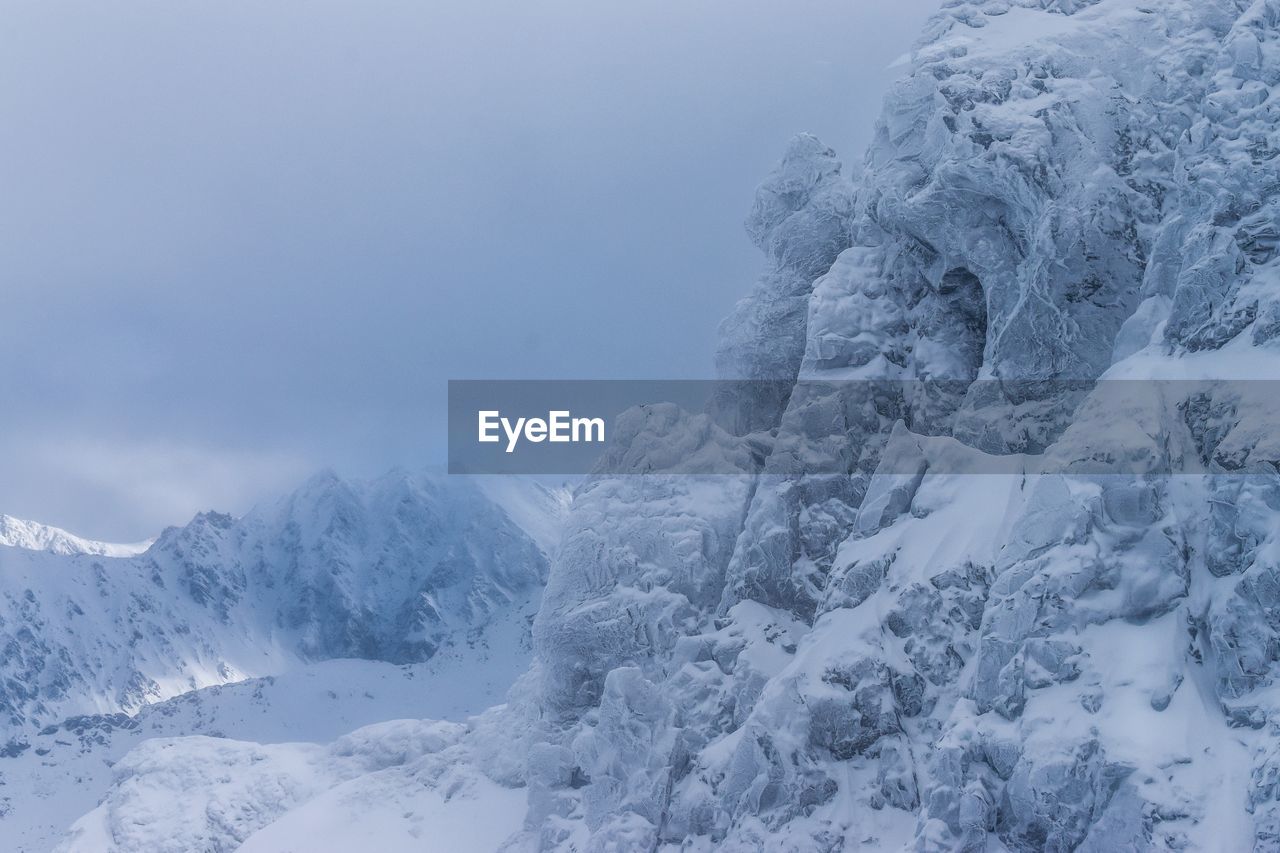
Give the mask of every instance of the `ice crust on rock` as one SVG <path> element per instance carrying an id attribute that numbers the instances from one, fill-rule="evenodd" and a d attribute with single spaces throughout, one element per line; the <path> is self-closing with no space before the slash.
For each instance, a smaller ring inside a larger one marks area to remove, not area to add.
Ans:
<path id="1" fill-rule="evenodd" d="M 745 224 L 748 235 L 767 258 L 768 270 L 721 324 L 716 359 L 717 374 L 724 380 L 747 380 L 742 385 L 727 381 L 710 408 L 722 425 L 737 434 L 775 427 L 788 398 L 788 382 L 796 378 L 804 355 L 806 320 L 813 283 L 851 242 L 853 190 L 834 151 L 807 133 L 793 139 L 777 168 L 757 190 L 753 207 Z"/>
<path id="2" fill-rule="evenodd" d="M 536 666 L 553 671 L 590 650 L 619 650 L 574 666 L 598 687 L 541 694 L 557 715 L 542 731 L 562 768 L 531 783 L 530 802 L 555 803 L 556 831 L 534 811 L 514 849 L 1064 850 L 1264 848 L 1280 843 L 1274 716 L 1280 577 L 1273 566 L 1278 500 L 1271 443 L 1240 416 L 1248 402 L 1209 390 L 1142 411 L 1091 391 L 1094 379 L 1274 377 L 1275 163 L 1274 89 L 1280 6 L 1241 2 L 949 2 L 914 51 L 911 74 L 892 89 L 854 191 L 837 181 L 833 154 L 802 136 L 759 192 L 749 227 L 771 270 L 722 327 L 721 376 L 801 379 L 778 410 L 761 400 L 719 422 L 761 451 L 758 469 L 727 481 L 706 512 L 681 499 L 677 480 L 647 479 L 643 498 L 620 477 L 593 481 L 569 518 L 609 545 L 554 561 L 549 584 L 575 590 L 572 609 L 543 605 L 540 633 L 557 636 L 588 610 L 594 626 L 566 645 L 539 646 Z M 698 595 L 690 596 L 680 560 L 635 559 L 627 542 L 689 542 L 702 527 Z M 1124 418 L 1146 418 L 1112 474 L 1095 458 L 1096 440 Z M 1005 455 L 1011 474 L 953 475 L 955 456 Z M 635 464 L 670 450 L 655 433 L 627 448 Z M 1136 460 L 1200 476 L 1145 476 L 1119 463 Z M 735 514 L 742 518 L 727 556 L 721 526 Z M 1035 473 L 1044 452 L 1064 462 L 1062 473 Z"/>

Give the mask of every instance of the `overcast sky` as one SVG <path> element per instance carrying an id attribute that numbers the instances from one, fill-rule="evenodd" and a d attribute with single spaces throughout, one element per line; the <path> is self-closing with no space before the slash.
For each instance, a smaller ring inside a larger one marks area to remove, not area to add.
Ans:
<path id="1" fill-rule="evenodd" d="M 937 0 L 532 0 L 76 3 L 4 0 L 0 44 L 0 511 L 115 540 L 142 539 L 207 507 L 237 512 L 326 466 L 356 476 L 443 462 L 445 380 L 452 378 L 709 377 L 716 324 L 757 277 L 762 263 L 741 229 L 754 190 L 795 132 L 813 131 L 849 162 L 860 160 L 896 57 L 908 49 Z"/>

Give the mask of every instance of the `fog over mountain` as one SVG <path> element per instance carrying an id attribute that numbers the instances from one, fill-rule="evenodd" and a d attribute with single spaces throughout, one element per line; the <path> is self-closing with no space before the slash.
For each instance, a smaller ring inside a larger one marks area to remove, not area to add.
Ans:
<path id="1" fill-rule="evenodd" d="M 0 314 L 0 376 L 0 510 L 108 541 L 138 541 L 206 509 L 242 513 L 329 465 L 346 476 L 375 477 L 393 467 L 444 465 L 445 380 L 463 378 L 710 377 L 716 325 L 758 263 L 739 225 L 752 188 L 797 130 L 858 147 L 868 141 L 893 60 L 908 47 L 936 0 L 883 4 L 807 0 L 799 10 L 770 0 L 654 0 L 632 5 L 573 0 L 446 2 L 232 2 L 201 6 L 71 3 L 13 3 L 0 30 L 0 104 L 9 130 L 0 137 L 0 260 L 7 298 Z"/>

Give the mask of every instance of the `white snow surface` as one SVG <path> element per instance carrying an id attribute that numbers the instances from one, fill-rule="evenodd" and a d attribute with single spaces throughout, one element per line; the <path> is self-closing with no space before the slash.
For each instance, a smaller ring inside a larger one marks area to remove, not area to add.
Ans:
<path id="1" fill-rule="evenodd" d="M 135 556 L 146 551 L 155 539 L 129 544 L 107 543 L 83 538 L 59 528 L 0 514 L 0 544 L 35 551 L 45 551 L 62 555 L 78 554 L 117 557 Z"/>

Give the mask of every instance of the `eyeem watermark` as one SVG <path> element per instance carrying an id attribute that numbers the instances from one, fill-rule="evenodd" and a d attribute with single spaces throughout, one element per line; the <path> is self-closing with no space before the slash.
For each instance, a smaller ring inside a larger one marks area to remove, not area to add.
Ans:
<path id="1" fill-rule="evenodd" d="M 513 420 L 503 416 L 499 410 L 480 410 L 478 414 L 478 441 L 482 443 L 499 443 L 505 435 L 506 444 L 505 453 L 513 453 L 521 439 L 533 443 L 548 441 L 552 443 L 603 443 L 605 439 L 605 422 L 603 418 L 573 417 L 570 411 L 564 410 L 549 411 L 546 418 L 532 417 L 518 417 Z"/>
<path id="2" fill-rule="evenodd" d="M 834 380 L 450 380 L 448 394 L 448 471 L 458 474 L 610 475 L 687 473 L 741 475 L 744 471 L 779 476 L 831 475 L 866 478 L 874 473 L 917 477 L 923 467 L 931 474 L 1101 475 L 1258 474 L 1274 478 L 1280 469 L 1280 380 L 1186 379 L 1152 380 Z"/>
<path id="3" fill-rule="evenodd" d="M 701 381 L 633 380 L 450 380 L 448 384 L 448 471 L 455 474 L 508 474 L 565 475 L 591 472 L 599 460 L 621 436 L 618 417 L 640 404 L 667 400 L 690 412 L 703 409 L 715 384 Z"/>

